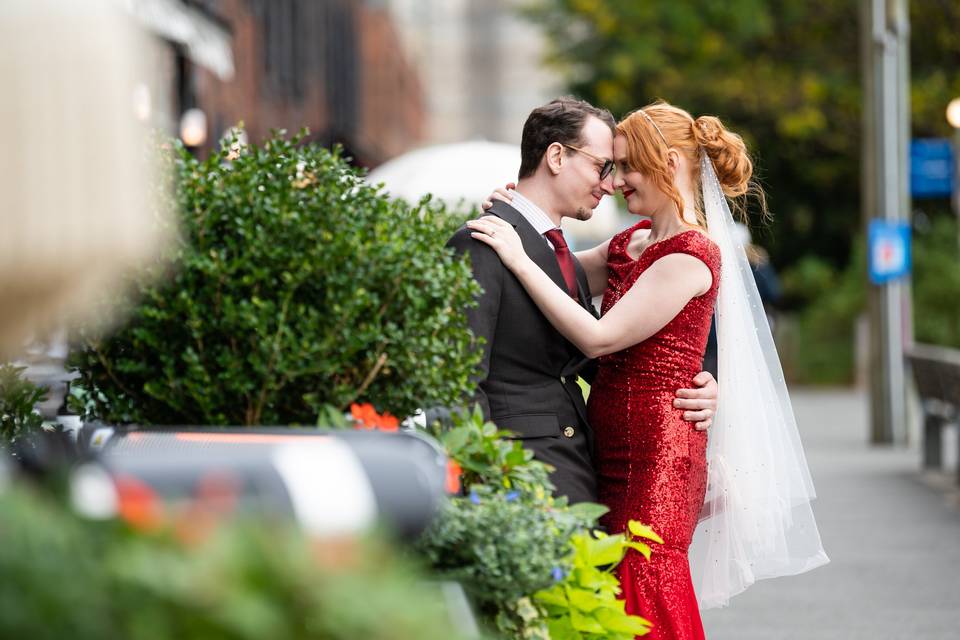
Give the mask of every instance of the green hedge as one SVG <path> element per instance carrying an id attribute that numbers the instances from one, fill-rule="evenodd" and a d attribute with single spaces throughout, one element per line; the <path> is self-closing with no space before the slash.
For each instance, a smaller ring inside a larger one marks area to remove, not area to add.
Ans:
<path id="1" fill-rule="evenodd" d="M 960 274 L 960 232 L 956 217 L 948 214 L 932 218 L 915 233 L 913 250 L 914 272 L 913 292 L 914 308 L 914 333 L 917 341 L 951 347 L 960 348 Z"/>
<path id="2" fill-rule="evenodd" d="M 460 220 L 426 199 L 414 207 L 392 199 L 366 183 L 339 153 L 278 135 L 261 146 L 247 147 L 235 158 L 226 149 L 200 162 L 178 145 L 172 158 L 181 238 L 168 257 L 172 267 L 157 264 L 158 284 L 139 285 L 139 303 L 129 311 L 129 323 L 106 339 L 86 336 L 87 348 L 72 358 L 80 373 L 86 414 L 109 421 L 161 424 L 314 424 L 321 405 L 345 408 L 352 402 L 365 401 L 403 416 L 422 406 L 456 403 L 472 390 L 470 377 L 481 355 L 472 348 L 463 308 L 472 303 L 477 288 L 465 259 L 456 259 L 443 245 Z"/>
<path id="3" fill-rule="evenodd" d="M 850 384 L 854 381 L 855 323 L 866 310 L 868 287 L 866 268 L 866 249 L 863 237 L 859 236 L 853 243 L 853 252 L 848 266 L 842 270 L 834 269 L 824 260 L 815 256 L 807 256 L 783 276 L 785 293 L 799 308 L 780 317 L 777 336 L 786 375 L 792 382 L 802 384 Z M 913 271 L 911 276 L 914 336 L 918 342 L 960 347 L 960 243 L 960 230 L 955 217 L 949 212 L 938 212 L 929 215 L 918 213 L 915 217 L 912 244 Z"/>

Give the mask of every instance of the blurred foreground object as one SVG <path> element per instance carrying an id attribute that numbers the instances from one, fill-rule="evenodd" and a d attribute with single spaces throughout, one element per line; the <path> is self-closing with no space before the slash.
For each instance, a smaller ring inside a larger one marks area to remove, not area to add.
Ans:
<path id="1" fill-rule="evenodd" d="M 18 351 L 29 336 L 65 322 L 94 319 L 98 312 L 93 300 L 108 299 L 133 269 L 156 255 L 163 245 L 157 207 L 149 196 L 160 184 L 148 154 L 147 132 L 136 116 L 136 94 L 147 73 L 139 67 L 149 61 L 143 33 L 112 2 L 93 0 L 77 3 L 64 0 L 7 0 L 0 5 L 0 81 L 6 89 L 0 105 L 0 269 L 0 354 L 10 355 Z"/>
<path id="2" fill-rule="evenodd" d="M 133 429 L 87 426 L 79 439 L 82 446 L 98 452 L 111 481 L 104 483 L 82 467 L 74 481 L 78 509 L 92 514 L 102 512 L 105 517 L 124 511 L 123 500 L 133 497 L 157 503 L 148 509 L 178 509 L 198 495 L 216 493 L 240 513 L 273 514 L 285 518 L 292 515 L 308 534 L 317 537 L 357 535 L 379 523 L 402 536 L 415 537 L 429 524 L 445 499 L 446 457 L 433 440 L 415 434 L 268 428 L 264 429 Z"/>
<path id="3" fill-rule="evenodd" d="M 190 516 L 173 527 L 145 529 L 143 519 L 102 520 L 83 518 L 54 496 L 30 484 L 17 482 L 0 489 L 0 512 L 4 513 L 0 543 L 0 638 L 97 640 L 177 638 L 184 640 L 246 640 L 253 638 L 348 640 L 445 640 L 467 636 L 457 631 L 456 611 L 441 585 L 434 583 L 378 536 L 366 536 L 340 541 L 316 540 L 285 520 L 253 517 L 227 518 L 220 513 L 221 496 L 212 492 L 194 502 Z"/>
<path id="4" fill-rule="evenodd" d="M 457 210 L 462 201 L 467 210 L 477 210 L 495 188 L 502 187 L 509 182 L 516 182 L 521 158 L 519 145 L 481 141 L 465 142 L 424 147 L 399 156 L 371 171 L 367 179 L 372 184 L 382 183 L 391 196 L 415 203 L 429 193 L 452 209 Z M 592 246 L 591 242 L 606 240 L 624 226 L 620 221 L 616 201 L 611 197 L 605 197 L 594 211 L 593 218 L 585 222 L 570 218 L 564 219 L 564 229 L 574 234 L 584 248 Z"/>

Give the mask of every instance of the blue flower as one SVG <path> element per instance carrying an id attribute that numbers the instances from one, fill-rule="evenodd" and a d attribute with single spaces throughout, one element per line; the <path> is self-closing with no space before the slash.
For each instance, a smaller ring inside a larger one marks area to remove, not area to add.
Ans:
<path id="1" fill-rule="evenodd" d="M 554 566 L 551 573 L 554 583 L 562 581 L 566 577 L 563 568 L 558 566 Z"/>
<path id="2" fill-rule="evenodd" d="M 469 497 L 470 501 L 475 505 L 479 505 L 481 501 L 479 495 L 473 490 L 471 490 Z"/>
<path id="3" fill-rule="evenodd" d="M 505 494 L 504 498 L 508 502 L 512 502 L 518 499 L 520 495 L 519 491 L 514 490 Z"/>

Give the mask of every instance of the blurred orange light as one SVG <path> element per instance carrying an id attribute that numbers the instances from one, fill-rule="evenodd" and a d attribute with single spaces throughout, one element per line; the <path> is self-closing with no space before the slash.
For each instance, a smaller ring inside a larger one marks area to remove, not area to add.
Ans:
<path id="1" fill-rule="evenodd" d="M 947 120 L 952 127 L 956 129 L 960 129 L 960 98 L 954 98 L 948 105 L 946 112 L 946 116 Z"/>
<path id="2" fill-rule="evenodd" d="M 181 117 L 180 130 L 180 135 L 185 145 L 193 147 L 200 146 L 206 142 L 207 136 L 207 118 L 205 114 L 201 109 L 196 108 L 192 108 L 185 111 Z"/>

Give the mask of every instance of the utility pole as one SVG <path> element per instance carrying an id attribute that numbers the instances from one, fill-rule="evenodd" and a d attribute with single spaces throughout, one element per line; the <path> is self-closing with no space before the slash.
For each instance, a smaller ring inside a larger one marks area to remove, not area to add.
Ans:
<path id="1" fill-rule="evenodd" d="M 864 100 L 863 172 L 862 176 L 863 216 L 865 228 L 878 219 L 889 223 L 908 222 L 910 217 L 909 172 L 910 117 L 909 110 L 909 20 L 907 0 L 861 0 L 861 22 Z M 877 284 L 869 284 L 870 354 L 871 442 L 876 444 L 905 443 L 907 431 L 904 346 L 912 341 L 910 280 L 903 278 Z"/>

